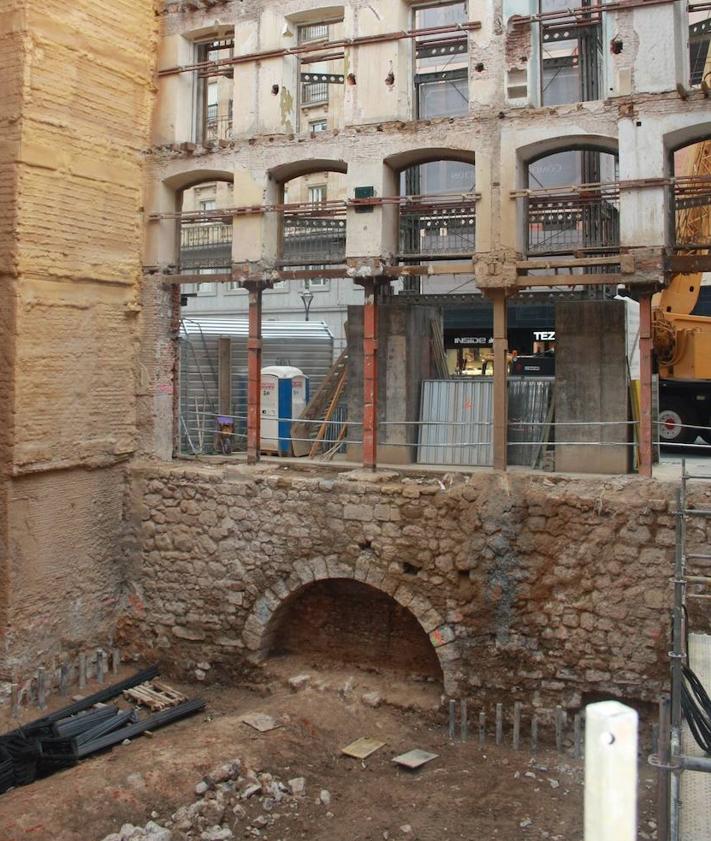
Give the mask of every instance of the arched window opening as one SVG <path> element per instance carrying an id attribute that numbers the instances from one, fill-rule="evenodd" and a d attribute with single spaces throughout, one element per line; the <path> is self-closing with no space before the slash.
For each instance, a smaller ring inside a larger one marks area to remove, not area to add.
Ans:
<path id="1" fill-rule="evenodd" d="M 585 9 L 598 5 L 596 0 L 538 0 L 539 14 L 543 16 L 538 28 L 540 64 L 540 103 L 545 106 L 601 99 L 602 94 L 603 66 L 602 26 L 601 13 L 592 9 L 588 13 Z"/>
<path id="2" fill-rule="evenodd" d="M 213 275 L 231 273 L 233 228 L 232 217 L 224 212 L 234 205 L 232 182 L 214 181 L 201 183 L 184 189 L 179 197 L 180 209 L 177 234 L 179 242 L 179 272 L 185 275 Z M 216 283 L 207 281 L 190 284 L 183 284 L 181 294 L 186 298 L 198 296 L 213 296 L 217 294 Z"/>
<path id="3" fill-rule="evenodd" d="M 283 191 L 284 207 L 282 218 L 282 233 L 279 266 L 311 270 L 344 264 L 346 248 L 346 174 L 334 171 L 320 171 L 296 177 L 285 183 Z M 304 284 L 313 288 L 327 288 L 327 280 L 315 276 Z"/>
<path id="4" fill-rule="evenodd" d="M 473 163 L 451 160 L 437 160 L 408 167 L 400 172 L 400 186 L 399 259 L 406 262 L 426 260 L 452 259 L 457 257 L 471 258 L 475 250 L 475 167 Z"/>
<path id="5" fill-rule="evenodd" d="M 528 192 L 526 215 L 527 236 L 526 249 L 529 256 L 544 255 L 570 256 L 581 253 L 592 257 L 618 251 L 620 242 L 618 170 L 617 154 L 591 149 L 569 149 L 541 157 L 529 163 L 527 168 Z"/>
<path id="6" fill-rule="evenodd" d="M 414 10 L 414 28 L 422 33 L 415 39 L 415 92 L 416 114 L 419 119 L 466 115 L 469 110 L 469 70 L 468 35 L 466 31 L 442 33 L 422 31 L 468 23 L 468 3 L 458 0 L 457 2 L 439 3 Z"/>
<path id="7" fill-rule="evenodd" d="M 378 668 L 442 682 L 443 674 L 436 650 L 416 617 L 387 594 L 369 585 L 351 579 L 326 579 L 309 584 L 297 591 L 276 611 L 267 630 L 266 650 L 269 656 L 301 656 L 333 664 L 359 665 Z"/>
<path id="8" fill-rule="evenodd" d="M 711 88 L 711 10 L 706 3 L 698 3 L 699 9 L 695 8 L 693 3 L 689 7 L 689 27 L 688 32 L 690 79 L 690 84 L 697 87 L 704 83 Z"/>
<path id="9" fill-rule="evenodd" d="M 234 30 L 217 36 L 215 35 L 195 42 L 195 59 L 199 67 L 195 72 L 196 88 L 195 135 L 197 142 L 209 145 L 232 139 L 234 99 L 234 72 L 232 67 L 219 64 L 234 56 Z"/>

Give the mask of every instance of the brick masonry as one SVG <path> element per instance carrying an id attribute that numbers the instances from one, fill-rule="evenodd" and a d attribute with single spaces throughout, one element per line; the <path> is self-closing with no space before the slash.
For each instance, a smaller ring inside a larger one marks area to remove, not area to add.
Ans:
<path id="1" fill-rule="evenodd" d="M 359 471 L 233 466 L 194 467 L 177 464 L 145 465 L 134 469 L 131 493 L 133 564 L 128 573 L 132 602 L 121 621 L 123 638 L 142 654 L 158 655 L 179 671 L 190 671 L 201 661 L 210 661 L 212 675 L 249 672 L 284 638 L 284 617 L 306 622 L 308 612 L 285 608 L 315 583 L 336 578 L 367 583 L 411 612 L 434 646 L 448 693 L 488 700 L 514 696 L 540 707 L 558 703 L 577 708 L 586 696 L 604 694 L 636 701 L 655 701 L 665 683 L 670 580 L 674 551 L 674 485 L 629 478 L 605 480 L 518 474 L 499 476 L 487 471 L 438 477 L 390 474 L 376 480 Z M 709 534 L 697 530 L 692 538 L 701 545 Z M 338 658 L 338 635 L 333 635 L 333 657 Z M 402 636 L 403 660 L 407 662 L 406 636 Z M 303 642 L 303 629 L 293 632 Z"/>

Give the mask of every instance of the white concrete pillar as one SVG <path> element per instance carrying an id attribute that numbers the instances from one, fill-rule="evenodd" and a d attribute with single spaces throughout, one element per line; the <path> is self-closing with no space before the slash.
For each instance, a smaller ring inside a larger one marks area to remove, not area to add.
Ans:
<path id="1" fill-rule="evenodd" d="M 620 196 L 620 223 L 621 246 L 626 247 L 658 247 L 665 243 L 668 220 L 668 193 L 662 185 L 649 187 L 622 189 Z M 626 181 L 647 178 L 662 178 L 666 173 L 666 163 L 663 139 L 660 128 L 652 117 L 644 114 L 619 120 L 619 181 Z"/>
<path id="2" fill-rule="evenodd" d="M 344 121 L 346 125 L 362 124 L 395 120 L 407 121 L 413 118 L 414 67 L 412 39 L 402 39 L 369 45 L 346 51 L 346 74 L 353 72 L 356 78 L 356 86 L 346 86 L 344 108 Z M 345 36 L 351 38 L 364 37 L 412 29 L 412 10 L 407 4 L 390 0 L 376 0 L 367 6 L 349 11 L 345 19 Z M 389 85 L 386 81 L 392 71 L 394 83 Z"/>
<path id="3" fill-rule="evenodd" d="M 356 212 L 356 208 L 350 207 L 347 214 L 347 236 L 346 253 L 347 257 L 378 257 L 384 254 L 397 252 L 398 244 L 398 213 L 396 204 L 373 206 L 369 212 Z M 354 199 L 356 187 L 373 187 L 376 198 L 398 195 L 397 179 L 393 172 L 378 159 L 371 162 L 359 161 L 350 163 L 347 179 L 347 196 Z"/>
<path id="4" fill-rule="evenodd" d="M 586 706 L 584 841 L 635 841 L 637 832 L 637 781 L 638 767 L 637 744 L 638 716 L 636 711 L 616 701 L 608 701 Z"/>
<path id="5" fill-rule="evenodd" d="M 276 259 L 278 246 L 278 213 L 239 215 L 234 217 L 232 252 L 233 263 L 241 263 Z M 261 206 L 267 202 L 273 203 L 279 200 L 276 184 L 272 191 L 268 191 L 267 173 L 237 168 L 234 174 L 234 186 L 235 206 Z"/>
<path id="6" fill-rule="evenodd" d="M 194 122 L 193 118 L 196 74 L 192 72 L 184 72 L 158 78 L 158 106 L 154 111 L 152 141 L 154 145 L 163 145 L 186 142 L 194 140 Z M 194 60 L 194 44 L 181 35 L 170 35 L 160 39 L 159 45 L 158 68 L 165 69 L 192 64 Z"/>
<path id="7" fill-rule="evenodd" d="M 143 266 L 160 266 L 177 265 L 179 261 L 178 234 L 178 226 L 175 217 L 156 221 L 147 221 L 143 261 Z M 150 180 L 146 188 L 145 205 L 149 214 L 174 214 L 178 208 L 176 191 L 158 180 Z"/>
<path id="8" fill-rule="evenodd" d="M 678 54 L 682 46 L 688 42 L 688 37 L 681 31 L 679 16 L 674 3 L 638 8 L 626 14 L 631 14 L 633 30 L 639 40 L 633 67 L 633 93 L 659 92 L 673 90 L 678 82 L 683 81 L 679 77 L 681 67 Z"/>

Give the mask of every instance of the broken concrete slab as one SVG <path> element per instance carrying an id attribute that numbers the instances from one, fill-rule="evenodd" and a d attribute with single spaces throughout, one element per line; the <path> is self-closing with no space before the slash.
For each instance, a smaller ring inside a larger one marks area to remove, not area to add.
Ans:
<path id="1" fill-rule="evenodd" d="M 261 713 L 248 713 L 241 717 L 242 722 L 262 733 L 271 731 L 278 728 L 282 725 L 272 717 Z"/>
<path id="2" fill-rule="evenodd" d="M 384 742 L 379 741 L 366 737 L 362 737 L 342 749 L 340 753 L 359 759 L 364 759 L 371 755 L 384 746 Z"/>
<path id="3" fill-rule="evenodd" d="M 440 755 L 419 749 L 415 749 L 393 758 L 393 762 L 412 770 L 419 768 L 437 758 Z"/>

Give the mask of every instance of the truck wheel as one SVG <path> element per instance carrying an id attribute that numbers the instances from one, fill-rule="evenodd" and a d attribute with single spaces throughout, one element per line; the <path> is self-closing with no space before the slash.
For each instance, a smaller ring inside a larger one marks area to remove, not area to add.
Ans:
<path id="1" fill-rule="evenodd" d="M 707 418 L 703 423 L 703 425 L 710 428 L 704 429 L 698 432 L 707 444 L 711 444 L 711 418 Z"/>
<path id="2" fill-rule="evenodd" d="M 659 414 L 659 431 L 660 443 L 662 447 L 668 444 L 683 445 L 693 444 L 699 434 L 697 430 L 687 428 L 691 426 L 698 425 L 699 421 L 695 412 L 685 402 L 678 400 L 671 400 L 664 403 Z"/>

